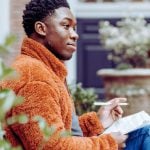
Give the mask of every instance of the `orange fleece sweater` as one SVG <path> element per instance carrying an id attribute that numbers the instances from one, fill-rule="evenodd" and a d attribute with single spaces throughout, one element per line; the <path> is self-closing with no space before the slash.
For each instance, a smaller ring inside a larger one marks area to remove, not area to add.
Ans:
<path id="1" fill-rule="evenodd" d="M 13 68 L 15 68 L 20 74 L 20 78 L 16 80 L 10 81 L 5 81 L 2 85 L 3 88 L 10 88 L 14 90 L 16 94 L 24 97 L 24 102 L 20 105 L 15 107 L 8 113 L 7 117 L 22 113 L 28 114 L 30 118 L 37 115 L 39 115 L 46 119 L 46 120 L 49 125 L 53 125 L 57 128 L 57 132 L 67 130 L 71 131 L 72 119 L 72 113 L 73 109 L 72 100 L 68 93 L 68 92 L 64 83 L 67 73 L 66 69 L 64 64 L 59 60 L 48 50 L 44 46 L 37 42 L 29 38 L 25 38 L 22 45 L 21 54 L 17 58 L 13 64 Z M 91 112 L 79 117 L 80 126 L 84 134 L 84 137 L 77 137 L 73 136 L 67 137 L 59 137 L 56 132 L 48 141 L 44 143 L 43 150 L 117 150 L 118 147 L 114 139 L 110 135 L 106 135 L 96 136 L 104 130 L 95 112 Z M 11 142 L 15 146 L 20 144 L 27 150 L 37 150 L 42 141 L 43 135 L 39 128 L 38 124 L 31 119 L 29 119 L 29 122 L 26 124 L 16 124 L 6 127 L 6 136 Z"/>

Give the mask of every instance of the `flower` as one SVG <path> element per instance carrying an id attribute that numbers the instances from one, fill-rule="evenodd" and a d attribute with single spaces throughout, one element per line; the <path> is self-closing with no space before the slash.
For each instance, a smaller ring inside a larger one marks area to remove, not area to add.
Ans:
<path id="1" fill-rule="evenodd" d="M 136 18 L 128 17 L 116 22 L 116 25 L 111 25 L 108 21 L 104 21 L 100 22 L 100 30 L 99 28 L 100 38 L 102 43 L 106 49 L 111 50 L 108 56 L 108 60 L 109 59 L 116 63 L 118 68 L 126 67 L 139 68 L 137 67 L 143 68 L 147 67 L 147 65 L 150 60 L 149 56 L 150 54 L 150 23 L 146 23 L 148 22 L 143 18 L 139 18 L 141 17 Z"/>

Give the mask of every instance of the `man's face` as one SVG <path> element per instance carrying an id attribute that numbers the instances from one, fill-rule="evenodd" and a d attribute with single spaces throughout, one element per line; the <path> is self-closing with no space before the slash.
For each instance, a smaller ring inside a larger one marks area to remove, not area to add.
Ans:
<path id="1" fill-rule="evenodd" d="M 72 56 L 73 53 L 76 49 L 76 44 L 78 37 L 78 36 L 75 30 L 76 26 L 76 20 L 71 12 L 69 8 L 63 7 L 59 7 L 61 8 L 56 9 L 54 14 L 50 16 L 47 16 L 44 22 L 46 26 L 46 33 L 45 37 L 44 44 L 58 59 L 63 60 L 69 60 Z"/>

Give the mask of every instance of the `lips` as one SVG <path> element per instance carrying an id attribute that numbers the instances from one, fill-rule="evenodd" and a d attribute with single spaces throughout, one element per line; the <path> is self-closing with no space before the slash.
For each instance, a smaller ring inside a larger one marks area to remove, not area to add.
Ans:
<path id="1" fill-rule="evenodd" d="M 71 45 L 75 47 L 76 47 L 76 43 L 67 43 L 67 45 Z"/>
<path id="2" fill-rule="evenodd" d="M 74 52 L 76 49 L 76 43 L 67 43 L 67 44 Z"/>

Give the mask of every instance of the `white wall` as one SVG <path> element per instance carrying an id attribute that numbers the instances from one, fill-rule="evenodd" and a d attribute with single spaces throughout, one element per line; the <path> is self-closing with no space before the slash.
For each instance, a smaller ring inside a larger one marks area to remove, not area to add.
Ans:
<path id="1" fill-rule="evenodd" d="M 1 0 L 0 7 L 0 42 L 1 44 L 4 40 L 6 36 L 9 32 L 9 0 Z"/>

